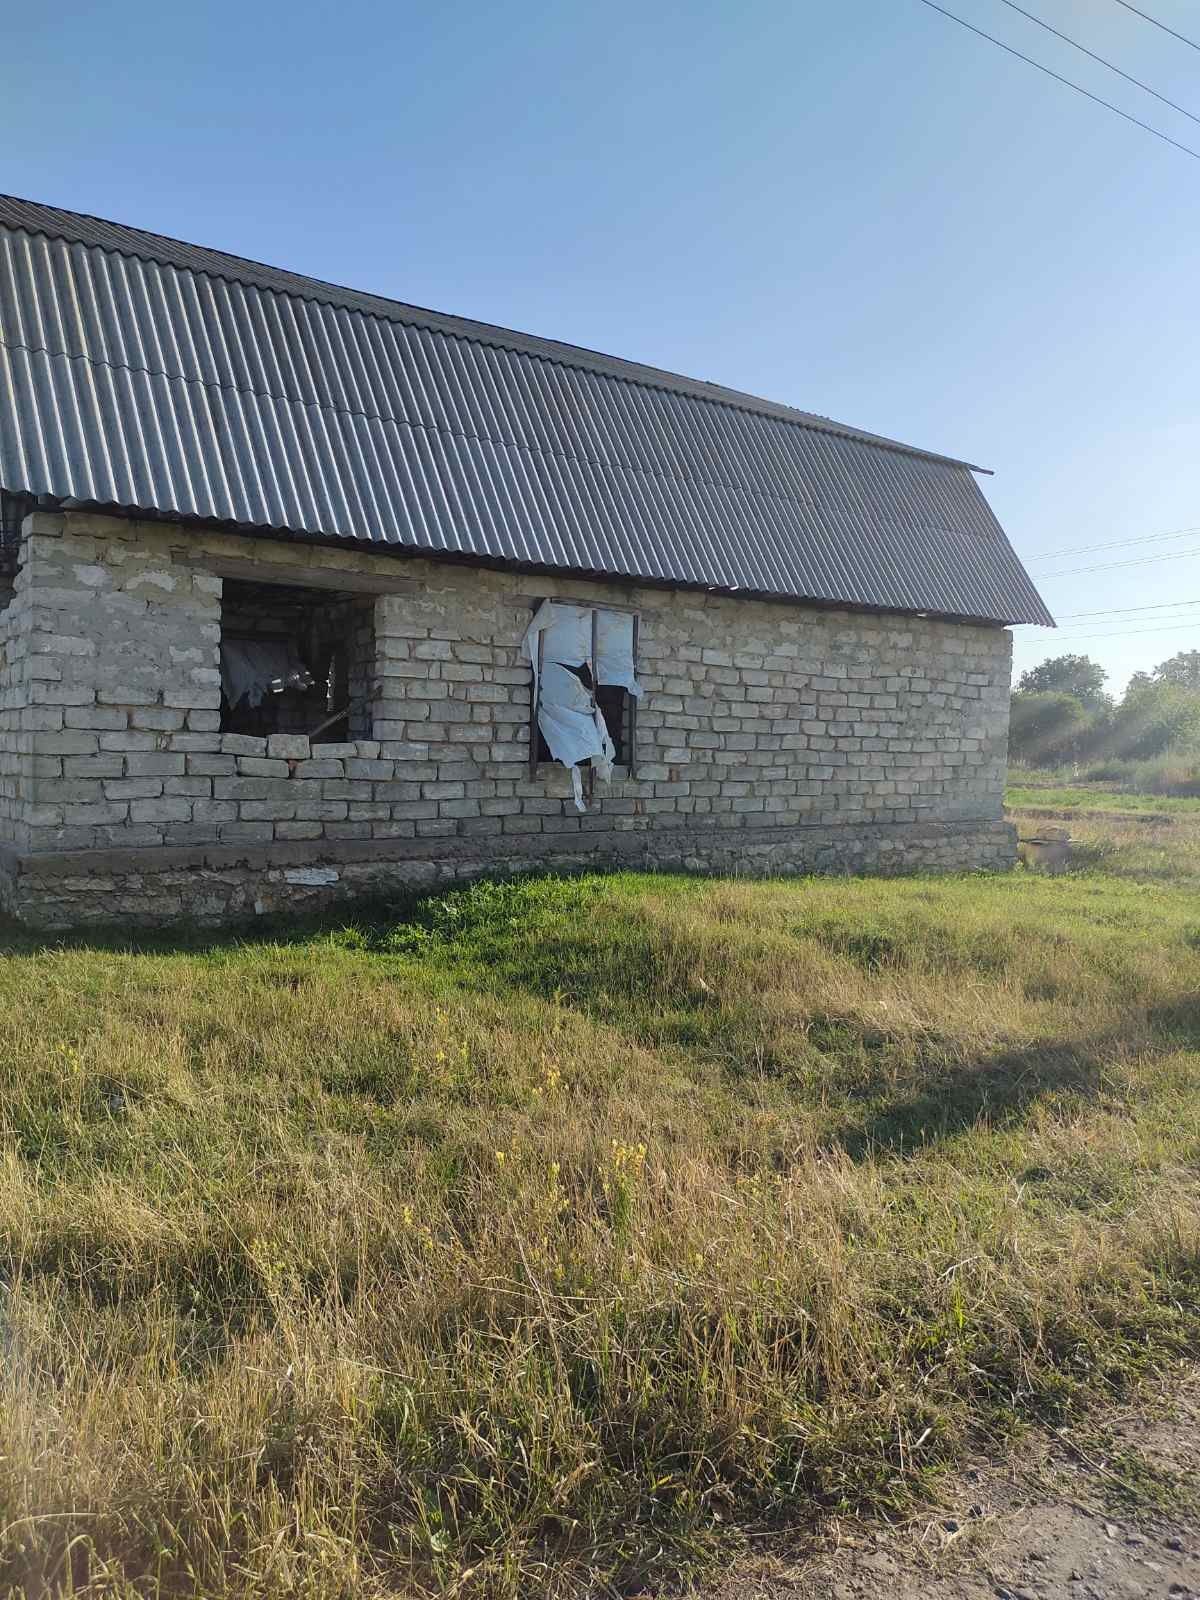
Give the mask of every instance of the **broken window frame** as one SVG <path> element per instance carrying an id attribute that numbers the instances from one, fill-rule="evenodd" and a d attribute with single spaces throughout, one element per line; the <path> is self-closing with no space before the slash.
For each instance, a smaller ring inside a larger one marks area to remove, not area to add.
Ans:
<path id="1" fill-rule="evenodd" d="M 263 735 L 263 727 L 270 731 L 271 716 L 255 717 L 257 706 L 270 703 L 278 696 L 305 692 L 305 686 L 278 677 L 259 683 L 257 700 L 248 700 L 245 692 L 231 702 L 226 685 L 227 649 L 230 645 L 277 645 L 281 657 L 290 650 L 313 690 L 325 683 L 325 706 L 312 705 L 310 717 L 275 730 L 306 735 L 313 744 L 339 742 L 339 724 L 346 724 L 340 739 L 369 736 L 373 729 L 373 637 L 369 643 L 366 682 L 351 667 L 352 642 L 357 632 L 356 614 L 370 612 L 374 601 L 352 589 L 334 589 L 329 584 L 288 581 L 293 576 L 273 573 L 267 580 L 255 575 L 225 578 L 220 621 L 220 645 L 222 680 L 221 731 Z M 261 628 L 247 620 L 247 613 L 260 607 L 264 619 L 288 623 L 300 612 L 304 623 L 282 628 L 269 624 Z M 324 631 L 320 663 L 301 642 L 302 633 L 315 639 L 317 626 Z"/>
<path id="2" fill-rule="evenodd" d="M 587 686 L 593 713 L 598 711 L 597 689 L 605 687 L 619 689 L 622 693 L 623 726 L 615 735 L 604 713 L 600 713 L 614 746 L 620 735 L 622 761 L 618 762 L 630 779 L 637 776 L 637 720 L 638 696 L 624 684 L 606 685 L 600 682 L 596 671 L 598 620 L 600 614 L 608 613 L 630 617 L 632 622 L 631 675 L 636 683 L 640 634 L 640 614 L 636 608 L 612 603 L 596 603 L 563 597 L 544 597 L 533 602 L 532 611 L 535 618 L 545 603 L 590 614 L 590 639 L 587 657 L 581 665 L 586 667 L 589 681 Z M 529 774 L 531 781 L 536 781 L 538 768 L 545 759 L 540 752 L 545 741 L 540 722 L 541 700 L 545 674 L 545 629 L 538 629 L 536 657 L 531 657 L 532 676 L 529 737 Z M 590 801 L 594 785 L 595 767 L 590 759 L 586 764 L 588 795 Z"/>

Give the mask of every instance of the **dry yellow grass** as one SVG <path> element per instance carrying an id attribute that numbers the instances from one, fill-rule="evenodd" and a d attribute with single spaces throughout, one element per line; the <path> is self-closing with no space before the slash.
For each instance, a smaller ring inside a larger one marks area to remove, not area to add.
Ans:
<path id="1" fill-rule="evenodd" d="M 396 922 L 208 948 L 42 948 L 14 937 L 0 974 L 0 1574 L 12 1594 L 167 1596 L 561 1595 L 650 1584 L 721 1556 L 745 1524 L 833 1509 L 901 1508 L 969 1443 L 1066 1410 L 1194 1347 L 1200 1325 L 1199 917 L 1192 892 L 1127 863 L 1128 876 L 753 884 L 636 877 L 479 887 Z"/>

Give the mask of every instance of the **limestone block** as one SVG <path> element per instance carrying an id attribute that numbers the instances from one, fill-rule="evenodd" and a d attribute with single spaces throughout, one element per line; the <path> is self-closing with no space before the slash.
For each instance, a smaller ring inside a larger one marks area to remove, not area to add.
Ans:
<path id="1" fill-rule="evenodd" d="M 185 798 L 163 798 L 130 802 L 130 817 L 133 822 L 155 823 L 184 822 L 192 819 L 193 802 Z"/>
<path id="2" fill-rule="evenodd" d="M 240 805 L 240 817 L 246 821 L 265 821 L 294 820 L 296 816 L 296 801 L 292 799 L 287 800 L 273 799 L 260 801 L 243 801 Z"/>
<path id="3" fill-rule="evenodd" d="M 297 763 L 293 774 L 294 778 L 300 780 L 329 779 L 344 777 L 344 765 L 341 760 L 327 759 L 311 759 Z"/>
<path id="4" fill-rule="evenodd" d="M 239 776 L 231 778 L 213 777 L 213 798 L 241 801 L 262 801 L 270 799 L 292 799 L 293 784 L 291 778 L 246 777 Z"/>
<path id="5" fill-rule="evenodd" d="M 275 835 L 276 839 L 295 841 L 321 839 L 325 833 L 322 822 L 312 821 L 281 820 L 275 823 Z"/>
<path id="6" fill-rule="evenodd" d="M 193 806 L 193 820 L 197 823 L 214 824 L 232 822 L 238 820 L 238 805 L 231 801 L 198 799 Z"/>
<path id="7" fill-rule="evenodd" d="M 54 804 L 97 801 L 106 798 L 120 799 L 124 797 L 107 795 L 100 781 L 96 779 L 45 779 L 38 784 L 38 798 L 40 803 Z"/>
<path id="8" fill-rule="evenodd" d="M 128 731 L 101 732 L 98 737 L 100 751 L 133 751 L 143 752 L 158 749 L 158 736 L 150 732 L 126 730 Z"/>
<path id="9" fill-rule="evenodd" d="M 146 776 L 178 777 L 184 775 L 186 758 L 182 753 L 159 751 L 150 752 L 130 752 L 126 757 L 126 772 L 129 777 Z M 143 820 L 155 820 L 150 817 Z"/>
<path id="10" fill-rule="evenodd" d="M 218 825 L 218 838 L 223 842 L 240 843 L 266 843 L 274 838 L 274 824 L 269 821 L 238 821 Z"/>
<path id="11" fill-rule="evenodd" d="M 187 753 L 185 759 L 185 770 L 188 775 L 210 777 L 220 777 L 236 775 L 238 758 L 232 755 L 218 754 L 195 754 Z M 178 739 L 172 742 L 178 747 Z"/>
<path id="12" fill-rule="evenodd" d="M 254 776 L 286 779 L 291 775 L 288 760 L 253 756 L 238 756 L 236 760 L 238 773 L 245 776 Z"/>
<path id="13" fill-rule="evenodd" d="M 330 840 L 366 839 L 371 837 L 371 823 L 367 822 L 341 821 L 343 822 L 329 822 L 324 825 L 325 837 Z"/>
<path id="14" fill-rule="evenodd" d="M 288 760 L 307 761 L 310 756 L 310 741 L 307 735 L 278 733 L 268 736 L 266 743 L 266 755 L 277 760 Z"/>
<path id="15" fill-rule="evenodd" d="M 33 638 L 31 647 L 34 653 L 64 656 L 89 657 L 96 655 L 96 641 L 88 637 L 51 633 L 36 633 Z"/>
<path id="16" fill-rule="evenodd" d="M 68 755 L 61 758 L 64 777 L 94 779 L 120 778 L 124 772 L 124 756 L 118 753 L 104 755 L 98 754 L 78 755 L 74 756 Z"/>
<path id="17" fill-rule="evenodd" d="M 162 731 L 175 731 L 183 728 L 185 719 L 184 712 L 180 709 L 167 706 L 134 707 L 128 714 L 129 725 L 136 729 Z"/>
<path id="18" fill-rule="evenodd" d="M 129 814 L 129 806 L 122 802 L 101 801 L 92 803 L 65 804 L 62 809 L 63 820 L 66 825 L 88 825 L 121 823 Z"/>
<path id="19" fill-rule="evenodd" d="M 344 800 L 328 800 L 313 794 L 311 798 L 307 797 L 310 791 L 308 786 L 299 792 L 295 804 L 295 818 L 299 821 L 334 821 L 345 820 L 348 815 L 348 802 Z"/>
<path id="20" fill-rule="evenodd" d="M 130 714 L 122 708 L 99 706 L 91 703 L 67 707 L 64 712 L 64 727 L 109 731 L 115 731 L 127 728 Z"/>
<path id="21" fill-rule="evenodd" d="M 345 773 L 348 778 L 391 779 L 397 764 L 390 760 L 370 760 L 355 757 L 345 760 Z"/>
<path id="22" fill-rule="evenodd" d="M 127 801 L 157 798 L 162 795 L 164 779 L 159 778 L 130 778 L 106 781 L 103 786 L 105 799 L 116 801 Z"/>
<path id="23" fill-rule="evenodd" d="M 131 681 L 111 682 L 102 682 L 97 687 L 97 701 L 102 704 L 126 707 L 147 707 L 157 705 L 159 698 L 159 691 L 150 683 L 136 684 Z"/>
<path id="24" fill-rule="evenodd" d="M 84 755 L 98 752 L 101 735 L 80 730 L 57 732 L 40 732 L 36 734 L 36 745 L 37 753 L 45 755 Z"/>

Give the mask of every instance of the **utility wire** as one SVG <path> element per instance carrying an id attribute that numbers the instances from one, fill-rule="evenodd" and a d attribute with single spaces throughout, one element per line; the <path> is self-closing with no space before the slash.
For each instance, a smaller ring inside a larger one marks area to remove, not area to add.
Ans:
<path id="1" fill-rule="evenodd" d="M 1051 573 L 1035 574 L 1040 579 L 1054 579 L 1062 577 L 1126 567 L 1136 565 L 1152 564 L 1196 555 L 1200 555 L 1200 549 L 1195 549 L 1148 557 L 1143 557 L 1131 560 L 1093 565 Z"/>
<path id="2" fill-rule="evenodd" d="M 1184 43 L 1200 51 L 1200 44 L 1176 31 L 1149 14 L 1124 0 L 1116 0 L 1116 3 Z"/>
<path id="3" fill-rule="evenodd" d="M 1168 98 L 1071 37 L 1025 9 L 1013 0 L 1002 0 L 1002 3 L 1050 33 L 1174 110 L 1187 117 L 1195 123 L 1200 124 L 1200 118 Z"/>
<path id="4" fill-rule="evenodd" d="M 1064 549 L 1040 553 L 1026 558 L 1031 562 L 1056 559 L 1062 557 L 1079 554 L 1172 539 L 1195 533 L 1200 531 L 1200 524 L 1178 530 L 1169 531 L 1158 534 L 1127 539 L 1122 539 L 1084 547 L 1071 547 Z"/>
<path id="5" fill-rule="evenodd" d="M 1170 602 L 1139 607 L 1113 608 L 1105 611 L 1059 614 L 1061 620 L 1069 620 L 1075 618 L 1088 618 L 1124 615 L 1135 612 L 1155 611 L 1200 605 L 1200 599 L 1186 601 Z"/>
<path id="6" fill-rule="evenodd" d="M 1091 643 L 1101 643 L 1108 638 L 1135 638 L 1142 634 L 1190 634 L 1192 627 L 1130 627 L 1120 630 L 1120 634 L 1055 634 L 1053 640 L 1036 640 L 1029 634 L 1023 634 L 1015 642 L 1037 643 L 1038 650 L 1048 650 L 1060 637 L 1064 645 L 1091 645 Z"/>
<path id="7" fill-rule="evenodd" d="M 993 36 L 931 0 L 921 0 L 922 3 L 975 34 L 1028 64 L 1097 104 L 1113 112 L 1124 120 L 1157 137 L 1193 158 L 1200 160 L 1200 151 L 1179 142 L 1155 127 L 1124 111 L 1113 104 Z"/>
<path id="8" fill-rule="evenodd" d="M 1191 631 L 1199 625 L 1194 622 L 1176 626 L 1126 630 L 1111 633 L 1075 634 L 1068 632 L 1056 636 L 1064 638 L 1066 643 L 1099 642 L 1146 634 L 1172 632 Z M 1039 648 L 1047 648 L 1051 642 L 1047 640 L 1037 640 Z M 1023 640 L 1031 636 L 1021 636 Z"/>
<path id="9" fill-rule="evenodd" d="M 1059 636 L 1069 640 L 1073 638 L 1118 638 L 1144 632 L 1191 631 L 1200 629 L 1200 619 L 1175 619 L 1171 621 L 1161 619 L 1148 619 L 1152 625 L 1148 627 L 1125 628 L 1113 627 L 1104 632 L 1108 625 L 1098 624 L 1101 631 L 1097 632 L 1085 625 L 1065 630 L 1059 630 Z"/>

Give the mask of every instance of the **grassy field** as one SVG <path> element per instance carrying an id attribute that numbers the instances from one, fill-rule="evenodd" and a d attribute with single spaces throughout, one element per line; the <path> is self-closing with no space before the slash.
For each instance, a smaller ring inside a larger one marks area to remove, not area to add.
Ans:
<path id="1" fill-rule="evenodd" d="M 1168 816 L 1184 816 L 1200 821 L 1200 797 L 1177 797 L 1108 790 L 1100 788 L 1066 785 L 1010 785 L 1006 793 L 1006 804 L 1015 807 L 1044 807 L 1073 810 L 1131 814 L 1152 813 Z"/>
<path id="2" fill-rule="evenodd" d="M 750 1533 L 817 1514 L 903 1512 L 970 1448 L 1005 1446 L 1030 1422 L 1061 1419 L 1198 1350 L 1200 1331 L 1200 827 L 1080 824 L 1082 869 L 1068 876 L 754 883 L 627 875 L 474 888 L 376 923 L 193 947 L 48 946 L 10 934 L 0 977 L 0 1593 L 310 1597 L 635 1594 L 724 1558 Z"/>

